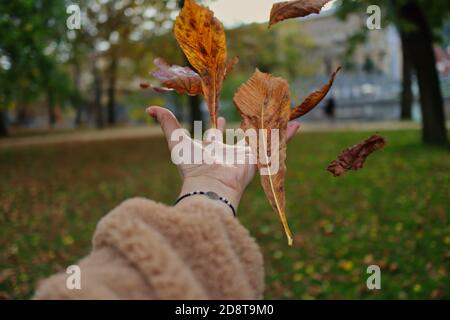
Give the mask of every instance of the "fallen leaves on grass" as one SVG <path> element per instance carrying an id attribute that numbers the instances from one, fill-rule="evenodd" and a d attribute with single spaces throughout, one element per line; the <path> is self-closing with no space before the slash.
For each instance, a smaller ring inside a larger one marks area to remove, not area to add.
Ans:
<path id="1" fill-rule="evenodd" d="M 339 155 L 337 159 L 330 164 L 327 169 L 330 172 L 336 177 L 343 175 L 346 172 L 350 170 L 357 170 L 363 167 L 364 163 L 368 156 L 377 150 L 381 149 L 385 146 L 386 142 L 384 138 L 378 135 L 373 135 L 373 136 L 354 146 L 345 150 Z"/>

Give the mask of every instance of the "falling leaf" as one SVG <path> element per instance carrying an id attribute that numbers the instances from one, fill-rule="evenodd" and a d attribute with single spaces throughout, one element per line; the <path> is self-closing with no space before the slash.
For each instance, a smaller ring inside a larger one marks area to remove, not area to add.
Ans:
<path id="1" fill-rule="evenodd" d="M 357 170 L 362 168 L 367 157 L 372 153 L 384 147 L 386 143 L 385 139 L 378 135 L 373 135 L 373 136 L 354 146 L 345 150 L 338 156 L 337 160 L 333 161 L 328 167 L 328 171 L 332 173 L 336 177 L 342 175 L 349 170 Z"/>
<path id="2" fill-rule="evenodd" d="M 142 89 L 148 89 L 150 86 L 150 84 L 148 83 L 140 83 L 141 90 Z"/>
<path id="3" fill-rule="evenodd" d="M 157 88 L 153 87 L 153 89 L 157 91 L 158 89 L 169 90 L 174 90 L 180 94 L 187 94 L 193 96 L 202 95 L 202 84 L 200 76 L 195 72 L 188 67 L 182 67 L 175 65 L 169 65 L 165 60 L 161 58 L 154 59 L 154 64 L 158 68 L 151 73 L 156 78 L 161 81 L 166 88 Z"/>
<path id="4" fill-rule="evenodd" d="M 192 0 L 185 0 L 184 6 L 176 20 L 174 31 L 177 40 L 188 60 L 201 77 L 202 89 L 210 114 L 213 129 L 217 127 L 217 116 L 219 105 L 219 98 L 225 76 L 227 53 L 225 32 L 223 26 L 218 19 L 215 18 L 213 12 L 207 8 L 198 4 Z"/>
<path id="5" fill-rule="evenodd" d="M 326 4 L 331 0 L 296 0 L 292 1 L 287 1 L 276 3 L 273 6 L 270 14 L 270 18 L 269 27 L 277 23 L 287 19 L 295 18 L 300 17 L 304 17 L 314 13 L 318 14 L 321 10 L 325 4 Z"/>
<path id="6" fill-rule="evenodd" d="M 260 150 L 260 147 L 255 148 L 258 161 L 258 167 L 260 170 L 264 167 L 269 171 L 267 175 L 261 175 L 261 183 L 267 197 L 272 207 L 279 215 L 287 237 L 289 245 L 292 245 L 292 235 L 288 225 L 285 213 L 285 196 L 284 183 L 286 172 L 286 150 L 287 138 L 286 134 L 290 113 L 290 97 L 288 84 L 284 79 L 275 77 L 257 70 L 247 83 L 242 85 L 234 97 L 234 102 L 242 118 L 241 128 L 244 130 L 255 129 L 258 133 L 258 146 L 263 146 L 264 150 Z M 271 142 L 272 129 L 279 129 L 279 170 L 275 173 L 270 172 L 270 164 L 265 167 L 259 160 L 263 157 L 270 158 L 272 149 Z M 259 139 L 263 139 L 262 144 Z M 267 129 L 262 131 L 259 129 Z"/>
<path id="7" fill-rule="evenodd" d="M 331 76 L 327 84 L 326 84 L 320 89 L 316 91 L 309 95 L 301 105 L 292 109 L 291 113 L 290 120 L 294 120 L 305 115 L 317 106 L 325 97 L 327 95 L 333 84 L 337 73 L 342 69 L 339 66 Z"/>

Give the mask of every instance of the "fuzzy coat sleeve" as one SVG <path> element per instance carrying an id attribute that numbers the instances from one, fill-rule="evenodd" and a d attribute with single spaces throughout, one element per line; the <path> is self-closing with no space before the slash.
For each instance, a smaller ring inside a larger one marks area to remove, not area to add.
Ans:
<path id="1" fill-rule="evenodd" d="M 77 263 L 81 271 L 81 289 L 68 290 L 66 286 L 67 274 L 63 273 L 55 275 L 41 282 L 35 294 L 35 299 L 258 299 L 262 298 L 264 283 L 263 258 L 256 243 L 245 228 L 224 208 L 207 199 L 198 198 L 185 204 L 181 203 L 175 207 L 171 207 L 145 199 L 135 198 L 124 202 L 107 215 L 99 222 L 93 240 L 93 249 L 89 255 Z"/>

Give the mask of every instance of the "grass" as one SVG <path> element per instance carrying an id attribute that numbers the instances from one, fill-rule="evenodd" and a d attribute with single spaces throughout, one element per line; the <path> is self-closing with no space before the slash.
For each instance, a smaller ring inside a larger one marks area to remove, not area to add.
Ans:
<path id="1" fill-rule="evenodd" d="M 369 132 L 335 133 L 305 133 L 295 138 L 288 150 L 288 172 L 286 184 L 289 220 L 295 235 L 295 247 L 288 247 L 276 214 L 272 212 L 256 179 L 243 198 L 239 212 L 241 220 L 261 245 L 266 262 L 266 298 L 332 299 L 345 298 L 379 299 L 449 298 L 450 229 L 448 224 L 450 209 L 450 154 L 448 150 L 426 147 L 419 144 L 420 131 L 393 131 L 384 133 L 389 142 L 386 149 L 371 156 L 363 170 L 350 173 L 341 178 L 333 178 L 324 168 L 342 149 L 370 136 Z M 128 197 L 143 196 L 167 203 L 173 203 L 180 182 L 175 167 L 171 164 L 165 141 L 159 138 L 68 144 L 5 150 L 0 152 L 0 298 L 30 298 L 38 280 L 67 267 L 89 252 L 91 237 L 97 221 L 117 204 Z M 382 272 L 382 290 L 371 291 L 366 288 L 366 268 L 372 264 L 380 265 Z"/>

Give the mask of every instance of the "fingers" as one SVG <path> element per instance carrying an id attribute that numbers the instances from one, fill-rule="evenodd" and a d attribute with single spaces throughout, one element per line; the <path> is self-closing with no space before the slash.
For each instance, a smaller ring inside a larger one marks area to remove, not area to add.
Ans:
<path id="1" fill-rule="evenodd" d="M 287 140 L 289 141 L 295 136 L 298 131 L 300 127 L 300 124 L 297 122 L 293 122 L 289 124 L 287 130 Z"/>
<path id="2" fill-rule="evenodd" d="M 225 129 L 226 123 L 226 121 L 224 117 L 219 117 L 218 119 L 218 123 L 217 127 L 219 131 L 220 130 L 223 133 Z"/>
<path id="3" fill-rule="evenodd" d="M 178 121 L 171 111 L 167 109 L 155 106 L 152 106 L 147 109 L 147 113 L 159 122 L 167 141 L 170 149 L 172 149 L 174 142 L 171 141 L 172 134 L 176 129 L 180 129 L 182 128 Z"/>

